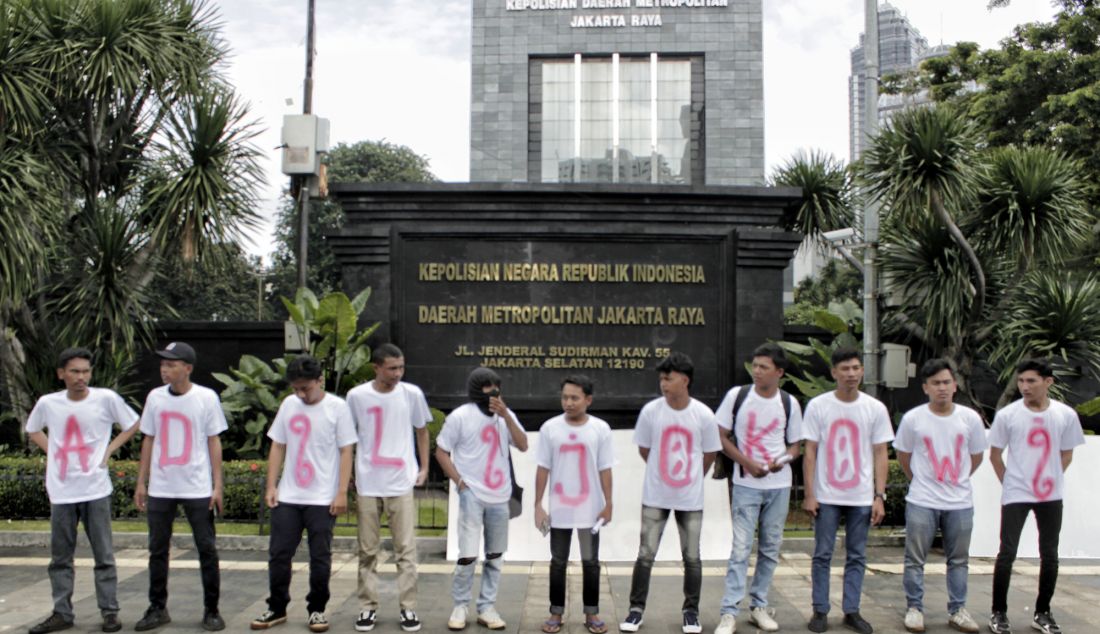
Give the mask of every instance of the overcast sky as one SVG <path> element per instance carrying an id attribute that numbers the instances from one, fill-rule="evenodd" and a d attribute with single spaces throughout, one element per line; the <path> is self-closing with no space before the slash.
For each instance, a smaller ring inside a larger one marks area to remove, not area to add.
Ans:
<path id="1" fill-rule="evenodd" d="M 407 146 L 428 158 L 434 173 L 445 181 L 467 181 L 469 172 L 470 0 L 317 0 L 313 112 L 332 121 L 331 143 L 384 139 Z M 768 172 L 800 149 L 819 148 L 848 159 L 847 80 L 850 70 L 850 53 L 863 29 L 863 0 L 763 0 L 766 164 Z M 264 208 L 270 214 L 287 180 L 279 173 L 279 132 L 283 115 L 302 112 L 307 0 L 214 0 L 232 55 L 227 74 L 266 131 L 257 142 L 268 154 Z M 931 44 L 975 41 L 984 47 L 993 46 L 1021 22 L 1050 20 L 1054 13 L 1050 0 L 1014 0 L 1009 8 L 986 11 L 987 0 L 892 0 Z M 270 248 L 270 228 L 251 245 L 251 251 L 266 256 Z"/>

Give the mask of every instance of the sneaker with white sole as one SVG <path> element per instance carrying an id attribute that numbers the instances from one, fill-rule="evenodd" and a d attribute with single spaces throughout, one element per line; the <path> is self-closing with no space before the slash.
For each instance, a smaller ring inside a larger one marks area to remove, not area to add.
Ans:
<path id="1" fill-rule="evenodd" d="M 1011 626 L 1006 613 L 999 611 L 993 611 L 989 621 L 989 629 L 994 634 L 1011 634 Z"/>
<path id="2" fill-rule="evenodd" d="M 421 622 L 416 614 L 413 610 L 405 609 L 401 609 L 399 614 L 400 624 L 403 631 L 410 632 L 420 631 L 421 627 Z"/>
<path id="3" fill-rule="evenodd" d="M 466 605 L 459 605 L 454 607 L 448 621 L 447 626 L 450 630 L 464 630 L 467 624 L 468 608 Z"/>
<path id="4" fill-rule="evenodd" d="M 682 632 L 685 634 L 701 634 L 702 630 L 702 627 L 699 621 L 698 616 L 695 612 L 685 611 L 683 614 L 683 619 Z"/>
<path id="5" fill-rule="evenodd" d="M 361 610 L 355 623 L 355 630 L 359 632 L 368 632 L 374 629 L 376 622 L 376 610 Z"/>
<path id="6" fill-rule="evenodd" d="M 1045 634 L 1061 634 L 1061 630 L 1050 612 L 1035 612 L 1031 626 L 1032 628 Z"/>
<path id="7" fill-rule="evenodd" d="M 779 625 L 772 616 L 772 613 L 766 607 L 760 606 L 750 608 L 750 621 L 755 624 L 760 631 L 769 632 L 774 632 L 779 630 Z"/>
<path id="8" fill-rule="evenodd" d="M 714 631 L 714 634 L 734 634 L 736 631 L 736 617 L 731 614 L 722 614 L 718 625 Z"/>
<path id="9" fill-rule="evenodd" d="M 477 619 L 478 624 L 486 627 L 491 630 L 502 630 L 506 628 L 506 624 L 494 607 L 490 607 L 485 610 L 480 612 Z"/>
<path id="10" fill-rule="evenodd" d="M 948 622 L 949 626 L 958 631 L 970 634 L 975 634 L 980 631 L 980 627 L 977 623 L 965 608 L 961 608 L 954 613 L 950 615 Z"/>
<path id="11" fill-rule="evenodd" d="M 924 619 L 921 611 L 915 607 L 909 607 L 904 618 L 904 626 L 907 631 L 919 633 L 925 631 Z"/>
<path id="12" fill-rule="evenodd" d="M 329 623 L 324 613 L 318 611 L 314 611 L 309 615 L 308 624 L 308 629 L 312 632 L 319 633 L 329 631 Z"/>
<path id="13" fill-rule="evenodd" d="M 621 632 L 637 632 L 643 623 L 643 614 L 641 611 L 631 610 L 625 620 L 620 624 L 619 628 Z"/>

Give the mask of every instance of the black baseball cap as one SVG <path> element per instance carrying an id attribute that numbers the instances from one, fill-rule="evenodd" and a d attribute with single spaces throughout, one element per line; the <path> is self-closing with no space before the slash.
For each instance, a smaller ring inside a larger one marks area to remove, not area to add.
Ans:
<path id="1" fill-rule="evenodd" d="M 157 351 L 157 355 L 162 358 L 172 360 L 180 360 L 191 365 L 195 365 L 196 361 L 196 354 L 193 348 L 189 344 L 181 342 L 171 342 L 163 350 Z"/>

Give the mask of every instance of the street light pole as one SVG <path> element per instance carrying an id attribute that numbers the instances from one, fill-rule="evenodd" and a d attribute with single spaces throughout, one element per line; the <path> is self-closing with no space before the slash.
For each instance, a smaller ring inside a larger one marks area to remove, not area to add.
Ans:
<path id="1" fill-rule="evenodd" d="M 297 288 L 305 288 L 307 284 L 308 256 L 309 221 L 309 176 L 298 176 L 299 206 L 299 242 L 297 268 Z M 314 18 L 315 10 L 315 0 L 308 0 L 307 17 L 306 59 L 303 104 L 303 114 L 312 114 L 313 72 L 315 22 Z"/>
<path id="2" fill-rule="evenodd" d="M 881 383 L 879 339 L 878 278 L 877 257 L 879 245 L 879 212 L 878 207 L 869 190 L 865 190 L 863 198 L 864 203 L 863 218 L 863 239 L 866 244 L 864 252 L 864 317 L 863 350 L 865 373 L 865 389 L 871 396 L 877 396 Z M 879 55 L 878 0 L 865 0 L 865 26 L 864 49 L 865 65 L 864 82 L 863 141 L 861 145 L 864 154 L 876 132 L 878 123 Z"/>

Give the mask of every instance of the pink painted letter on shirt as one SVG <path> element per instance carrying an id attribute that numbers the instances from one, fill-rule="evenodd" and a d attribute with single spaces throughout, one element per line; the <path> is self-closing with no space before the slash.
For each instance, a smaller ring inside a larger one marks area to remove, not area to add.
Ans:
<path id="1" fill-rule="evenodd" d="M 690 485 L 693 481 L 692 459 L 693 453 L 693 436 L 689 430 L 674 424 L 663 431 L 659 451 L 659 475 L 666 485 L 675 488 L 680 488 Z M 673 458 L 679 458 L 673 463 Z"/>
<path id="2" fill-rule="evenodd" d="M 381 455 L 383 428 L 383 412 L 381 407 L 377 406 L 373 406 L 368 409 L 368 414 L 374 418 L 374 447 L 371 453 L 370 463 L 374 466 L 392 468 L 404 468 L 405 462 L 402 458 L 396 457 L 387 457 Z"/>
<path id="3" fill-rule="evenodd" d="M 76 452 L 79 458 L 82 472 L 87 473 L 90 467 L 89 461 L 92 451 L 86 444 L 75 416 L 70 415 L 67 419 L 63 442 L 59 449 L 56 456 L 59 463 L 59 480 L 63 482 L 66 478 L 68 467 L 69 452 Z"/>
<path id="4" fill-rule="evenodd" d="M 304 414 L 296 414 L 289 422 L 289 428 L 292 433 L 301 436 L 294 469 L 295 481 L 300 488 L 308 488 L 315 476 L 315 469 L 306 458 L 306 452 L 311 429 L 311 420 Z"/>
<path id="5" fill-rule="evenodd" d="M 1028 447 L 1040 448 L 1040 456 L 1032 480 L 1032 487 L 1034 495 L 1041 501 L 1045 501 L 1053 494 L 1055 486 L 1053 478 L 1043 476 L 1052 452 L 1052 444 L 1049 432 L 1043 425 L 1043 417 L 1036 417 L 1032 420 L 1037 426 L 1030 429 L 1027 437 Z"/>
<path id="6" fill-rule="evenodd" d="M 481 438 L 485 444 L 489 445 L 489 453 L 483 480 L 485 485 L 489 488 L 494 490 L 499 489 L 505 484 L 505 476 L 500 468 L 494 468 L 494 463 L 496 456 L 500 451 L 501 443 L 499 432 L 495 425 L 490 425 L 483 428 L 481 434 Z"/>
<path id="7" fill-rule="evenodd" d="M 941 461 L 936 452 L 930 437 L 923 437 L 923 441 L 928 452 L 929 459 L 937 480 L 944 483 L 949 476 L 951 483 L 958 485 L 962 467 L 962 447 L 965 441 L 965 436 L 961 433 L 956 436 L 954 450 L 954 463 L 947 455 Z"/>
<path id="8" fill-rule="evenodd" d="M 192 423 L 189 418 L 181 413 L 170 411 L 160 412 L 160 448 L 159 466 L 163 467 L 171 465 L 188 465 L 191 459 L 192 445 Z M 182 424 L 183 442 L 183 450 L 178 456 L 169 456 L 169 435 L 172 420 L 178 420 Z"/>
<path id="9" fill-rule="evenodd" d="M 856 423 L 848 419 L 837 419 L 830 427 L 825 449 L 826 457 L 826 477 L 830 486 L 838 490 L 847 490 L 857 487 L 860 483 L 861 458 L 859 450 L 860 438 L 860 432 Z"/>
<path id="10" fill-rule="evenodd" d="M 560 448 L 559 452 L 563 462 L 566 453 L 576 453 L 579 483 L 579 492 L 575 495 L 569 495 L 565 493 L 564 488 L 560 482 L 555 483 L 554 491 L 563 505 L 575 507 L 583 504 L 588 499 L 590 491 L 590 484 L 588 479 L 587 460 L 587 447 L 581 443 L 573 443 L 571 444 L 563 444 Z M 569 437 L 571 441 L 576 439 L 576 434 L 571 433 Z"/>
<path id="11" fill-rule="evenodd" d="M 756 412 L 750 411 L 748 414 L 748 424 L 746 436 L 743 442 L 744 447 L 743 451 L 747 457 L 751 458 L 754 452 L 757 454 L 767 463 L 771 461 L 771 456 L 763 444 L 763 439 L 776 430 L 780 423 L 778 418 L 774 419 L 769 425 L 761 430 L 757 430 L 756 416 Z"/>

